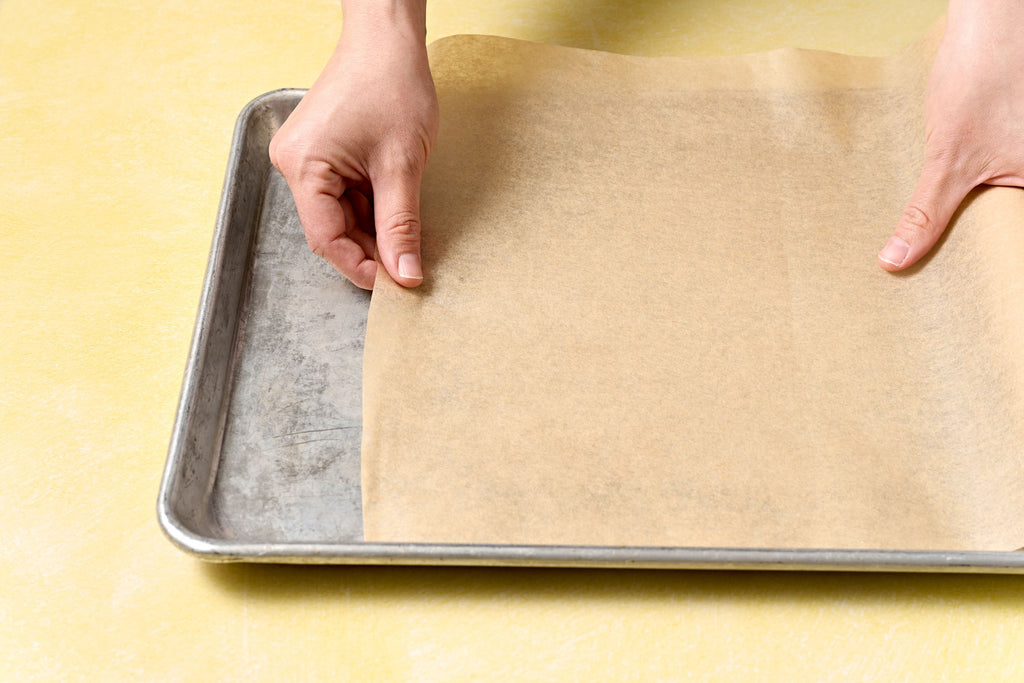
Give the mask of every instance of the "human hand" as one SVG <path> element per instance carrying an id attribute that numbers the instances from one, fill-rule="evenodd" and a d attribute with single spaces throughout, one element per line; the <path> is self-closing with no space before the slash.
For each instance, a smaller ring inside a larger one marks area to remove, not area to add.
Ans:
<path id="1" fill-rule="evenodd" d="M 393 280 L 411 288 L 421 283 L 419 189 L 423 170 L 437 133 L 438 119 L 437 101 L 425 50 L 425 1 L 410 0 L 392 9 L 372 0 L 359 0 L 343 8 L 344 24 L 339 44 L 323 72 L 270 143 L 270 161 L 282 172 L 292 192 L 309 247 L 359 287 L 372 289 L 376 274 L 375 251 Z"/>
<path id="2" fill-rule="evenodd" d="M 964 198 L 975 187 L 982 184 L 1024 187 L 1024 3 L 1019 0 L 950 0 L 946 31 L 930 73 L 925 104 L 926 141 L 924 166 L 917 185 L 892 236 L 878 257 L 880 267 L 890 271 L 898 271 L 913 265 L 935 245 Z"/>

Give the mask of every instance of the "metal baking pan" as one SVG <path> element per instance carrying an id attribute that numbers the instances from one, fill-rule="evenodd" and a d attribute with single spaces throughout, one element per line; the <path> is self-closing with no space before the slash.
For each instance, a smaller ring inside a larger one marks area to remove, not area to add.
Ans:
<path id="1" fill-rule="evenodd" d="M 401 544 L 363 542 L 360 488 L 361 362 L 369 294 L 350 285 L 307 249 L 288 186 L 268 161 L 269 140 L 304 94 L 298 90 L 280 90 L 263 95 L 245 107 L 238 119 L 178 411 L 158 501 L 158 519 L 173 543 L 205 560 L 224 561 L 356 564 L 442 564 L 459 565 L 978 572 L 1024 572 L 1024 552 L 953 552 L 655 547 L 603 547 Z"/>

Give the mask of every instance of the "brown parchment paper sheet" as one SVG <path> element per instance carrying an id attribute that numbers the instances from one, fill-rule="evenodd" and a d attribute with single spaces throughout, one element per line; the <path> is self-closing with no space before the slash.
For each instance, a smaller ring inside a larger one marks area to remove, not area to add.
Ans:
<path id="1" fill-rule="evenodd" d="M 899 276 L 884 272 L 874 262 L 915 183 L 922 162 L 924 85 L 942 26 L 926 39 L 893 58 L 865 58 L 791 49 L 727 58 L 639 58 L 483 37 L 453 37 L 431 45 L 431 58 L 443 120 L 422 186 L 424 287 L 404 291 L 380 270 L 370 309 L 364 364 L 363 509 L 366 541 L 526 544 L 1009 550 L 1024 546 L 1024 192 L 1002 188 L 979 189 L 969 197 L 940 247 L 925 264 Z"/>

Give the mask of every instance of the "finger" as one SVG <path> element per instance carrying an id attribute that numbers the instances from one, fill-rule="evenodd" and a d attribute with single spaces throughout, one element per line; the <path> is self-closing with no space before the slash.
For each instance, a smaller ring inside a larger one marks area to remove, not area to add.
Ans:
<path id="1" fill-rule="evenodd" d="M 947 227 L 953 215 L 973 185 L 951 170 L 949 161 L 936 159 L 927 163 L 892 235 L 877 257 L 880 266 L 887 271 L 898 271 L 913 265 L 931 250 Z"/>
<path id="2" fill-rule="evenodd" d="M 369 259 L 376 251 L 375 231 L 373 225 L 372 209 L 364 195 L 354 190 L 347 190 L 340 201 L 345 212 L 346 226 L 346 234 L 361 247 Z"/>
<path id="3" fill-rule="evenodd" d="M 372 250 L 368 251 L 348 234 L 350 230 L 357 230 L 355 215 L 350 202 L 344 196 L 340 200 L 328 193 L 315 192 L 297 197 L 296 204 L 308 245 L 313 252 L 326 260 L 353 283 L 364 289 L 372 289 L 376 273 L 376 267 Z"/>
<path id="4" fill-rule="evenodd" d="M 408 168 L 383 174 L 374 181 L 373 204 L 377 242 L 381 261 L 387 271 L 396 282 L 407 287 L 417 287 L 423 280 L 420 246 L 421 229 L 419 207 L 421 173 L 419 169 Z"/>
<path id="5" fill-rule="evenodd" d="M 355 189 L 349 189 L 345 194 L 351 203 L 359 227 L 371 237 L 375 237 L 375 228 L 373 224 L 373 209 L 372 204 L 365 194 L 359 190 Z"/>

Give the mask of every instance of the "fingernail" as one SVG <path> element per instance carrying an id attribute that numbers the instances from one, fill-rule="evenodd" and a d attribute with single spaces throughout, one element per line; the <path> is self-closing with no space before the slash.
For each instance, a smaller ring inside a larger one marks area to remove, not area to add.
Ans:
<path id="1" fill-rule="evenodd" d="M 892 236 L 879 254 L 879 258 L 883 261 L 894 266 L 901 266 L 906 259 L 910 247 L 908 243 L 902 239 L 896 236 Z"/>
<path id="2" fill-rule="evenodd" d="M 400 255 L 398 262 L 398 273 L 400 277 L 410 279 L 423 279 L 420 260 L 415 254 L 408 253 Z"/>

